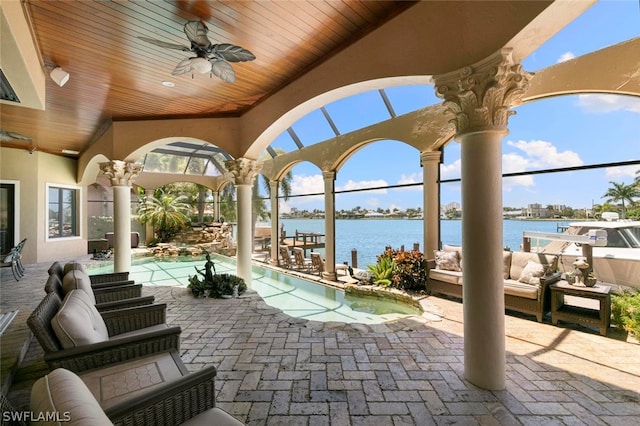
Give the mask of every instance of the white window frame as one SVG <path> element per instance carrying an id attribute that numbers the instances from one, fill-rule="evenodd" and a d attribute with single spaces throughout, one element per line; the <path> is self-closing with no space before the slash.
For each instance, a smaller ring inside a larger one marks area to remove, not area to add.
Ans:
<path id="1" fill-rule="evenodd" d="M 74 240 L 81 239 L 83 220 L 83 210 L 82 191 L 80 186 L 51 183 L 46 183 L 45 196 L 46 210 L 45 219 L 45 241 L 49 242 Z M 77 235 L 64 237 L 50 237 L 49 232 L 49 203 L 50 205 L 49 193 L 51 188 L 57 188 L 75 190 L 76 192 L 76 231 Z"/>

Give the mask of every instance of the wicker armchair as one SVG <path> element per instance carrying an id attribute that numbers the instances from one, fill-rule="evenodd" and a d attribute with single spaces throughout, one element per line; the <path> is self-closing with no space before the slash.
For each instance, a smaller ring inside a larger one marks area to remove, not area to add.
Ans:
<path id="1" fill-rule="evenodd" d="M 113 286 L 100 285 L 92 286 L 90 282 L 89 277 L 79 271 L 75 271 L 65 275 L 66 285 L 63 284 L 56 274 L 50 274 L 44 287 L 46 293 L 55 292 L 62 301 L 67 292 L 73 289 L 80 288 L 91 294 L 95 300 L 95 305 L 98 311 L 102 311 L 147 305 L 153 303 L 155 299 L 154 296 L 142 296 L 142 284 L 132 284 Z"/>
<path id="2" fill-rule="evenodd" d="M 114 272 L 116 273 L 95 274 L 89 275 L 93 287 L 107 286 L 126 285 L 134 284 L 134 280 L 128 280 L 129 272 Z M 55 261 L 48 270 L 49 275 L 56 274 L 59 278 L 62 281 L 66 272 L 73 269 L 79 269 L 88 274 L 88 273 L 84 265 L 78 262 L 69 262 L 63 265 L 60 261 Z"/>
<path id="3" fill-rule="evenodd" d="M 30 410 L 34 413 L 46 413 L 51 412 L 68 413 L 76 425 L 89 426 L 112 424 L 119 426 L 138 425 L 178 425 L 182 424 L 195 425 L 237 426 L 244 424 L 215 406 L 215 384 L 216 368 L 207 367 L 177 379 L 154 387 L 148 392 L 128 399 L 107 409 L 102 408 L 79 376 L 65 369 L 57 369 L 36 381 L 31 391 Z"/>
<path id="4" fill-rule="evenodd" d="M 173 349 L 178 350 L 181 330 L 179 326 L 170 327 L 166 325 L 166 304 L 154 304 L 137 307 L 100 312 L 91 304 L 84 290 L 74 290 L 65 297 L 64 305 L 55 292 L 48 293 L 26 321 L 44 350 L 44 360 L 51 369 L 62 367 L 76 372 L 80 372 L 158 352 Z M 81 305 L 82 312 L 74 318 L 72 308 Z M 83 336 L 82 331 L 90 333 L 100 333 L 95 335 Z M 69 325 L 66 329 L 61 323 L 64 318 Z M 57 316 L 60 311 L 67 315 Z"/>

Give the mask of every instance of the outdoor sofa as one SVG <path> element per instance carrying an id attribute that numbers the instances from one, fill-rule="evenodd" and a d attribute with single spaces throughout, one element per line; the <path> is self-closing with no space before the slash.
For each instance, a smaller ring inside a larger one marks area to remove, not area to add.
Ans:
<path id="1" fill-rule="evenodd" d="M 558 281 L 562 275 L 558 270 L 558 258 L 554 255 L 523 252 L 503 251 L 504 271 L 504 293 L 505 309 L 535 316 L 538 322 L 542 322 L 544 314 L 550 310 L 550 295 L 549 284 Z M 435 252 L 435 258 L 428 261 L 429 273 L 427 283 L 427 289 L 432 294 L 442 294 L 458 298 L 463 297 L 462 251 L 460 246 L 444 246 L 442 250 Z"/>

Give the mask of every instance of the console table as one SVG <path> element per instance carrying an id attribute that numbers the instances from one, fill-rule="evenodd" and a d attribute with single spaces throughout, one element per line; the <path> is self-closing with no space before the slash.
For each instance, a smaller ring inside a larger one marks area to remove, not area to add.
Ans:
<path id="1" fill-rule="evenodd" d="M 557 325 L 559 320 L 585 325 L 595 326 L 598 327 L 601 335 L 606 335 L 610 323 L 611 305 L 610 286 L 599 284 L 592 287 L 584 287 L 572 285 L 562 280 L 548 286 L 551 290 L 551 317 L 553 325 Z M 583 304 L 578 303 L 574 305 L 566 303 L 565 296 L 571 296 L 581 299 L 587 299 L 596 300 L 599 306 L 598 308 L 583 306 Z"/>

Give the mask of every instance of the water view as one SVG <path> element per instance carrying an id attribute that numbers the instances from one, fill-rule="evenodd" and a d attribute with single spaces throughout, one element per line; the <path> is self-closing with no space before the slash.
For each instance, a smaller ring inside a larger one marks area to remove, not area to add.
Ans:
<path id="1" fill-rule="evenodd" d="M 388 244 L 396 249 L 403 245 L 410 250 L 417 241 L 423 251 L 423 222 L 419 220 L 370 219 L 350 220 L 336 220 L 336 263 L 347 261 L 351 264 L 351 251 L 355 248 L 358 253 L 358 268 L 366 268 L 367 264 L 376 263 L 376 256 L 380 254 Z M 563 221 L 505 220 L 503 229 L 504 237 L 504 246 L 514 250 L 518 250 L 522 241 L 522 231 L 556 232 L 558 225 L 565 225 L 569 222 Z M 293 235 L 295 231 L 324 233 L 324 219 L 280 219 L 287 235 Z M 441 239 L 443 244 L 461 245 L 461 220 L 441 220 Z"/>

